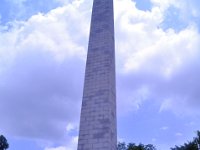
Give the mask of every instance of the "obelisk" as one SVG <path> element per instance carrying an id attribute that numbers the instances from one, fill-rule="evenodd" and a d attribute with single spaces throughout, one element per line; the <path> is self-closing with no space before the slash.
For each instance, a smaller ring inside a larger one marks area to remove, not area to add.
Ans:
<path id="1" fill-rule="evenodd" d="M 93 2 L 92 17 L 91 21 L 89 42 L 85 74 L 84 88 L 83 93 L 82 105 L 80 123 L 79 135 L 78 146 L 78 150 L 116 150 L 117 146 L 116 104 L 115 66 L 115 52 L 114 25 L 113 0 L 94 0 Z"/>

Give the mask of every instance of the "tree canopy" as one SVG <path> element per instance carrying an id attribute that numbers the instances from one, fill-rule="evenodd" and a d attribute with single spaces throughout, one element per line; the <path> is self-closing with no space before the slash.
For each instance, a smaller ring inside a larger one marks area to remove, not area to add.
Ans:
<path id="1" fill-rule="evenodd" d="M 193 138 L 193 140 L 187 142 L 182 145 L 178 146 L 176 144 L 174 148 L 169 148 L 172 150 L 200 150 L 200 131 L 197 131 L 197 133 L 196 137 Z M 140 143 L 141 144 L 136 145 L 135 143 L 129 143 L 127 146 L 126 143 L 122 142 L 119 142 L 117 148 L 117 150 L 156 150 L 156 147 L 154 145 L 150 144 L 145 145 Z"/>
<path id="2" fill-rule="evenodd" d="M 183 144 L 184 145 L 178 146 L 177 145 L 173 148 L 170 149 L 172 150 L 200 150 L 200 131 L 197 131 L 197 136 L 193 138 L 193 140 Z"/>
<path id="3" fill-rule="evenodd" d="M 134 143 L 130 143 L 127 145 L 123 142 L 119 142 L 118 145 L 117 150 L 156 150 L 156 148 L 151 144 L 146 144 L 148 145 L 141 144 L 137 145 Z"/>
<path id="4" fill-rule="evenodd" d="M 9 145 L 6 138 L 2 135 L 0 135 L 0 150 L 5 150 L 9 148 Z"/>

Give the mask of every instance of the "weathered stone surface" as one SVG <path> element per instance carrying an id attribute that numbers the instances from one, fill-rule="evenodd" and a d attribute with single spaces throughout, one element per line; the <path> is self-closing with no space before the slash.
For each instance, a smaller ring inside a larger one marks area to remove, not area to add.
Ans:
<path id="1" fill-rule="evenodd" d="M 117 141 L 116 118 L 116 98 L 115 75 L 115 58 L 114 35 L 114 29 L 113 6 L 113 0 L 94 0 L 93 5 L 89 42 L 87 60 L 86 66 L 84 88 L 82 104 L 80 124 L 79 138 L 78 143 L 78 150 L 116 150 Z"/>

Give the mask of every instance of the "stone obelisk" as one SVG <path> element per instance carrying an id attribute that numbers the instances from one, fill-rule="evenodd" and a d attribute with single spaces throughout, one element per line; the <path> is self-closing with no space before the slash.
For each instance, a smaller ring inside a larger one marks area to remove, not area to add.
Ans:
<path id="1" fill-rule="evenodd" d="M 92 15 L 89 41 L 87 59 L 86 65 L 84 86 L 82 104 L 80 123 L 79 137 L 78 144 L 78 150 L 116 150 L 117 145 L 116 104 L 116 96 L 115 73 L 115 64 L 114 25 L 113 0 L 94 0 L 93 3 Z"/>

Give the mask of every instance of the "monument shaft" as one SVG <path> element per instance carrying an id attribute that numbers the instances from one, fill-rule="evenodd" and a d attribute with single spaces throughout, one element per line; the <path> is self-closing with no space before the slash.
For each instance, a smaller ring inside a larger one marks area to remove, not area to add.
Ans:
<path id="1" fill-rule="evenodd" d="M 116 117 L 116 97 L 115 74 L 115 60 L 114 31 L 113 4 L 113 0 L 94 0 L 93 3 L 92 17 L 91 22 L 89 42 L 85 74 L 84 89 L 83 94 L 81 114 L 80 125 L 79 137 L 78 144 L 78 150 L 116 150 L 117 140 Z"/>

